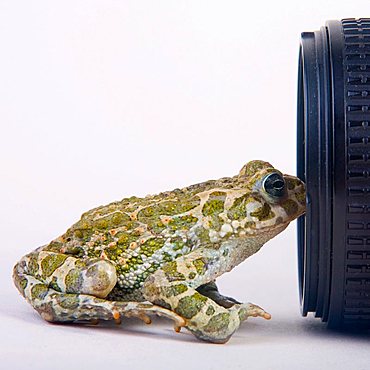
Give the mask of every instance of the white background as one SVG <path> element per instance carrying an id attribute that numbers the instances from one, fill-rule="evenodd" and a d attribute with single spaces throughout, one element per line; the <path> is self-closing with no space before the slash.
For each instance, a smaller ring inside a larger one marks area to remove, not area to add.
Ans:
<path id="1" fill-rule="evenodd" d="M 295 173 L 295 114 L 297 62 L 300 32 L 317 30 L 328 19 L 369 16 L 369 1 L 201 1 L 123 1 L 34 1 L 0 0 L 0 169 L 1 173 L 0 212 L 1 251 L 0 264 L 0 366 L 4 369 L 97 369 L 108 366 L 123 369 L 370 369 L 369 336 L 328 332 L 318 319 L 300 317 L 297 282 L 295 224 L 267 245 L 262 251 L 219 280 L 222 291 L 238 299 L 258 303 L 273 314 L 272 321 L 249 320 L 225 346 L 201 343 L 185 330 L 179 335 L 172 331 L 170 322 L 157 319 L 151 327 L 128 319 L 122 326 L 107 325 L 92 327 L 50 325 L 44 322 L 19 295 L 11 281 L 11 267 L 23 254 L 63 233 L 87 209 L 134 194 L 141 196 L 188 185 L 212 178 L 234 175 L 250 159 L 266 159 L 286 173 Z"/>

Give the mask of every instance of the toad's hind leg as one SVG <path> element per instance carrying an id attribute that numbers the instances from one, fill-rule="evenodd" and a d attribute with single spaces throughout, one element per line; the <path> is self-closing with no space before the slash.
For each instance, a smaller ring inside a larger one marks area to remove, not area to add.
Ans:
<path id="1" fill-rule="evenodd" d="M 114 267 L 108 261 L 96 259 L 84 261 L 62 254 L 42 251 L 31 253 L 20 260 L 14 268 L 13 277 L 15 284 L 20 292 L 45 320 L 53 322 L 95 322 L 99 320 L 115 320 L 119 322 L 121 316 L 140 318 L 147 323 L 151 323 L 149 316 L 154 315 L 164 316 L 174 320 L 176 330 L 185 325 L 184 319 L 167 309 L 145 302 L 128 302 L 110 301 L 105 299 L 116 283 L 117 278 Z"/>

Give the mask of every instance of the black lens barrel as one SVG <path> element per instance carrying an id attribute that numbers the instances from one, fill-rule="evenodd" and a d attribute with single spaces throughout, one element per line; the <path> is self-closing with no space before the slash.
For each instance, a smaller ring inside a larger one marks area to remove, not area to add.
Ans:
<path id="1" fill-rule="evenodd" d="M 332 328 L 370 328 L 370 19 L 345 19 L 341 21 L 330 21 L 318 31 L 302 33 L 299 60 L 297 138 L 297 175 L 307 183 L 307 215 L 298 219 L 298 256 L 301 308 L 303 316 L 312 311 Z"/>

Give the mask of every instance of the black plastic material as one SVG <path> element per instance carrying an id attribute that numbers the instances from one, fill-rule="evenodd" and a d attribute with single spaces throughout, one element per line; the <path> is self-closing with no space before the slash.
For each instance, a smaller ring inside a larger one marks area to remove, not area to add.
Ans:
<path id="1" fill-rule="evenodd" d="M 299 279 L 302 315 L 306 316 L 308 312 L 313 312 L 332 328 L 347 327 L 370 328 L 370 19 L 347 19 L 340 21 L 330 21 L 318 31 L 302 33 L 299 62 L 297 136 L 297 175 L 307 183 L 307 215 L 298 219 L 298 249 Z"/>

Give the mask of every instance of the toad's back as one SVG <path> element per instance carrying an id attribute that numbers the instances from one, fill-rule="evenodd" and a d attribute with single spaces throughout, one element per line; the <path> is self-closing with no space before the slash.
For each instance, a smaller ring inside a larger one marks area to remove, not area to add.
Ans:
<path id="1" fill-rule="evenodd" d="M 210 244 L 212 233 L 220 232 L 222 225 L 222 220 L 219 216 L 224 210 L 226 200 L 228 195 L 234 199 L 236 193 L 240 196 L 246 192 L 238 187 L 238 177 L 207 181 L 181 189 L 177 189 L 144 198 L 132 197 L 93 209 L 83 214 L 80 220 L 69 229 L 66 233 L 43 248 L 43 250 L 69 254 L 79 258 L 101 258 L 109 260 L 115 265 L 117 273 L 117 284 L 110 297 L 116 299 L 137 300 L 142 298 L 140 289 L 148 276 L 164 264 L 170 262 L 202 245 Z"/>

